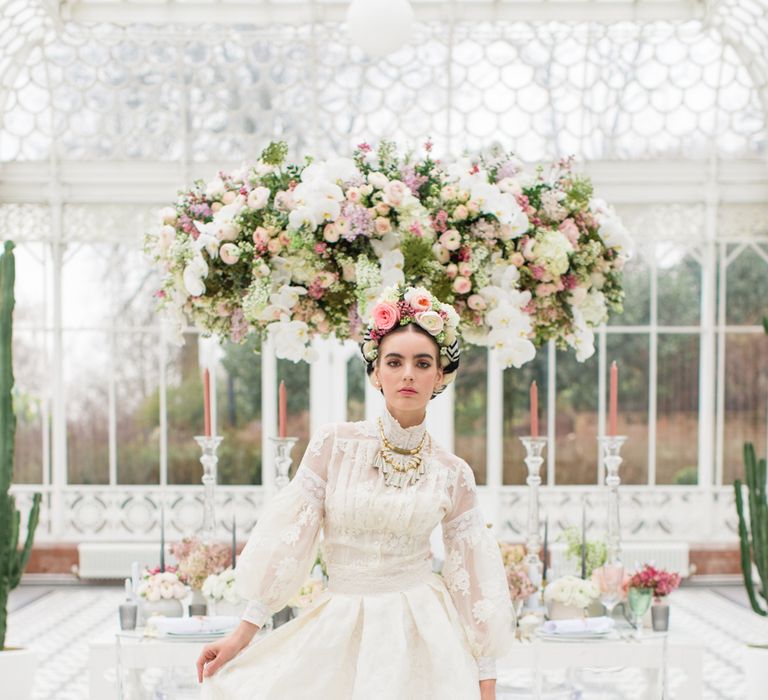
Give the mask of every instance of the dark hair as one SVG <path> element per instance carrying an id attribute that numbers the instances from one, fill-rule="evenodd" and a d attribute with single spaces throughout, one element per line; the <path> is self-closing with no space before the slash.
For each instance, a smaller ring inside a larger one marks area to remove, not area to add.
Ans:
<path id="1" fill-rule="evenodd" d="M 422 327 L 415 323 L 408 323 L 394 328 L 386 333 L 383 337 L 379 339 L 379 348 L 384 339 L 392 334 L 402 332 L 412 328 L 414 332 L 419 332 L 431 340 L 437 351 L 436 357 L 442 369 L 444 380 L 448 378 L 438 390 L 433 393 L 432 399 L 444 390 L 448 384 L 452 382 L 458 369 L 460 361 L 460 350 L 457 340 L 449 349 L 448 356 L 449 360 L 447 364 L 443 366 L 443 357 L 440 352 L 440 346 L 432 335 Z M 366 373 L 369 380 L 380 358 L 380 354 L 375 361 L 367 361 L 363 355 L 364 361 L 366 365 Z M 364 343 L 360 343 L 361 354 Z"/>

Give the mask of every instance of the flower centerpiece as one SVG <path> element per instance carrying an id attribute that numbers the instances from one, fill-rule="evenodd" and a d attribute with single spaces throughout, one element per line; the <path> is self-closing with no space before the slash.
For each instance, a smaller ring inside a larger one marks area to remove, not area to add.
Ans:
<path id="1" fill-rule="evenodd" d="M 637 613 L 638 608 L 644 606 L 646 610 L 650 601 L 646 604 L 642 597 L 652 598 L 656 604 L 651 608 L 651 612 L 653 629 L 657 631 L 667 631 L 669 622 L 669 608 L 667 604 L 662 604 L 662 600 L 680 586 L 681 578 L 679 574 L 656 568 L 650 564 L 646 564 L 630 578 L 629 585 L 630 605 L 634 602 L 633 611 Z"/>
<path id="2" fill-rule="evenodd" d="M 182 601 L 188 594 L 188 590 L 180 578 L 178 571 L 175 567 L 165 567 L 164 571 L 158 568 L 144 570 L 143 574 L 137 590 L 140 601 L 139 612 L 140 624 L 145 624 L 152 615 L 161 615 L 169 617 L 180 617 L 183 613 Z"/>
<path id="3" fill-rule="evenodd" d="M 215 614 L 228 615 L 241 615 L 247 601 L 242 600 L 235 589 L 235 571 L 229 567 L 218 573 L 213 573 L 207 576 L 201 588 L 202 593 L 208 601 L 209 607 Z"/>
<path id="4" fill-rule="evenodd" d="M 316 335 L 362 340 L 362 322 L 383 289 L 394 285 L 423 286 L 457 310 L 466 341 L 498 349 L 503 366 L 519 366 L 535 357 L 535 347 L 553 338 L 560 347 L 572 347 L 581 362 L 594 353 L 594 328 L 622 305 L 621 269 L 631 254 L 631 239 L 613 210 L 593 195 L 590 181 L 574 172 L 572 159 L 558 162 L 549 171 L 526 174 L 518 158 L 498 150 L 445 163 L 432 156 L 432 143 L 426 143 L 423 156 L 399 155 L 394 144 L 385 141 L 376 149 L 361 143 L 351 157 L 288 163 L 286 143 L 270 143 L 255 163 L 195 184 L 182 192 L 174 205 L 161 210 L 159 227 L 146 235 L 145 248 L 164 276 L 157 294 L 160 307 L 174 319 L 179 332 L 189 318 L 204 330 L 241 343 L 251 331 L 274 339 L 278 357 L 297 361 L 314 359 L 308 342 Z"/>
<path id="5" fill-rule="evenodd" d="M 564 619 L 584 617 L 586 608 L 598 598 L 600 592 L 593 582 L 573 576 L 564 576 L 547 585 L 544 591 L 544 600 L 548 607 L 548 619 Z"/>
<path id="6" fill-rule="evenodd" d="M 521 614 L 522 607 L 526 600 L 538 590 L 536 585 L 530 579 L 527 566 L 525 562 L 526 550 L 524 545 L 499 542 L 510 595 L 517 618 Z"/>
<path id="7" fill-rule="evenodd" d="M 172 546 L 172 553 L 178 562 L 177 571 L 180 579 L 190 587 L 193 591 L 200 592 L 207 577 L 211 574 L 218 574 L 225 570 L 231 562 L 231 550 L 229 545 L 225 543 L 213 543 L 207 544 L 195 538 L 185 538 Z"/>

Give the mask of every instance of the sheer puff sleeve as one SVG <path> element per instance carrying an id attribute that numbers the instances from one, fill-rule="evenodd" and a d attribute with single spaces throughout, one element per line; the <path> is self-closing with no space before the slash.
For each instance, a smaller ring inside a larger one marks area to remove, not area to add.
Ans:
<path id="1" fill-rule="evenodd" d="M 305 581 L 315 560 L 324 513 L 327 467 L 331 457 L 335 433 L 333 424 L 321 428 L 312 438 L 294 477 L 286 487 L 275 495 L 258 520 L 238 560 L 235 572 L 235 586 L 239 597 L 250 601 L 242 619 L 261 627 L 270 615 L 282 609 Z"/>
<path id="2" fill-rule="evenodd" d="M 486 527 L 478 506 L 474 475 L 469 466 L 461 461 L 452 499 L 452 507 L 443 520 L 443 533 L 445 548 L 444 579 L 458 612 L 473 654 L 477 658 L 480 680 L 496 677 L 495 659 L 506 654 L 512 641 L 514 615 L 499 547 L 490 530 Z"/>

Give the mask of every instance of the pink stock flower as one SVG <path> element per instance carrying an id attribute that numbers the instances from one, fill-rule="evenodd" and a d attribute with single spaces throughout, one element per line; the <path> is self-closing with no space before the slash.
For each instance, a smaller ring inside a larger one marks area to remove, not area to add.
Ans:
<path id="1" fill-rule="evenodd" d="M 379 302 L 373 309 L 372 315 L 375 328 L 381 331 L 387 331 L 394 327 L 396 323 L 400 320 L 400 314 L 397 306 L 390 302 Z"/>

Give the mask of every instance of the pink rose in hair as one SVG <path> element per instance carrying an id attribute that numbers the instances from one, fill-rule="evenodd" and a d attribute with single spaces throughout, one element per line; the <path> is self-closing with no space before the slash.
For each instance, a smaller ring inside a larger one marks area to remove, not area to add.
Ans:
<path id="1" fill-rule="evenodd" d="M 400 318 L 400 314 L 397 305 L 390 302 L 379 302 L 373 309 L 372 314 L 375 328 L 383 331 L 387 331 L 394 327 Z"/>

